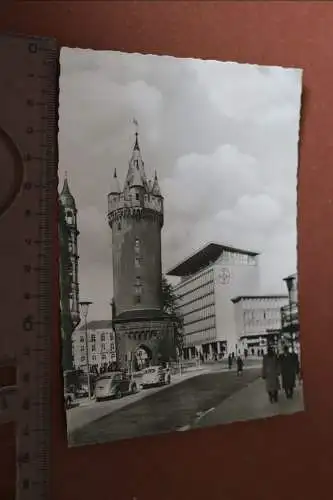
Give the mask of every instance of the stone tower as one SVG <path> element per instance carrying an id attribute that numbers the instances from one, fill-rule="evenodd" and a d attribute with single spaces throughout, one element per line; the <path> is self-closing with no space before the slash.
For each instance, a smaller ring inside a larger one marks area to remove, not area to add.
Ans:
<path id="1" fill-rule="evenodd" d="M 77 327 L 80 321 L 79 298 L 78 264 L 78 240 L 79 232 L 77 228 L 77 210 L 75 200 L 69 189 L 67 174 L 66 174 L 62 190 L 60 196 L 60 201 L 63 209 L 65 221 L 67 228 L 68 249 L 69 263 L 70 290 L 69 291 L 69 304 L 73 330 Z"/>
<path id="2" fill-rule="evenodd" d="M 138 133 L 136 133 L 134 146 L 129 163 L 127 175 L 122 190 L 115 168 L 108 200 L 108 222 L 112 232 L 113 290 L 113 326 L 116 334 L 118 349 L 118 359 L 121 366 L 134 368 L 138 348 L 144 349 L 151 363 L 157 363 L 164 351 L 164 358 L 167 344 L 171 350 L 172 338 L 172 326 L 169 319 L 163 312 L 162 294 L 161 237 L 164 207 L 156 172 L 153 181 L 147 181 L 144 164 L 139 146 Z"/>

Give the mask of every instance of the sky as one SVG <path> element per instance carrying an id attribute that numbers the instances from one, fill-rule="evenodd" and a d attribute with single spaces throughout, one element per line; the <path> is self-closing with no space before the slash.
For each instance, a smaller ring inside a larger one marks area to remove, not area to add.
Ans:
<path id="1" fill-rule="evenodd" d="M 63 48 L 61 54 L 59 125 L 59 190 L 67 170 L 70 189 L 76 200 L 78 210 L 80 299 L 93 301 L 88 319 L 109 319 L 111 315 L 109 303 L 112 296 L 112 237 L 107 222 L 107 198 L 115 166 L 120 182 L 124 182 L 135 137 L 134 117 L 138 122 L 140 146 L 148 178 L 157 170 L 165 207 L 165 220 L 162 235 L 163 272 L 167 270 L 208 242 L 217 242 L 260 252 L 261 293 L 287 293 L 282 279 L 297 270 L 296 248 L 297 244 L 296 218 L 298 149 L 302 72 L 296 69 L 136 54 Z"/>

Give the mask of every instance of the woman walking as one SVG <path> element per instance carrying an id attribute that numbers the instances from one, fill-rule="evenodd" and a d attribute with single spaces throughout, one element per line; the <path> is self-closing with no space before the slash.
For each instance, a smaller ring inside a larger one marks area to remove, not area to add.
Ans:
<path id="1" fill-rule="evenodd" d="M 266 389 L 271 403 L 278 402 L 278 395 L 280 388 L 279 376 L 280 372 L 278 359 L 272 347 L 268 347 L 267 353 L 263 358 L 262 373 L 262 377 L 266 383 Z"/>

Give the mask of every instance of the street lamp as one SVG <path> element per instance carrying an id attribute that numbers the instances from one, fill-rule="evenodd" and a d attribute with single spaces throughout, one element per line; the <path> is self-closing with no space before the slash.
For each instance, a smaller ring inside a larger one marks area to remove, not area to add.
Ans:
<path id="1" fill-rule="evenodd" d="M 83 301 L 79 303 L 80 305 L 82 315 L 84 319 L 85 325 L 85 336 L 86 358 L 87 374 L 88 390 L 88 396 L 90 400 L 92 395 L 91 392 L 91 385 L 90 370 L 89 359 L 88 338 L 88 330 L 87 319 L 89 307 L 92 303 L 93 302 L 87 301 Z"/>
<path id="2" fill-rule="evenodd" d="M 284 279 L 285 282 L 287 287 L 288 292 L 289 312 L 289 321 L 290 337 L 292 348 L 293 346 L 293 338 L 292 317 L 292 293 L 294 286 L 295 276 L 292 275 Z"/>

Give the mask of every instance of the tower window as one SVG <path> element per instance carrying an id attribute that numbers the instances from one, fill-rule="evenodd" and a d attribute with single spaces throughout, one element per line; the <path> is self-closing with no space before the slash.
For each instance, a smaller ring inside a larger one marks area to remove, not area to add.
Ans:
<path id="1" fill-rule="evenodd" d="M 141 297 L 142 296 L 138 295 L 135 297 L 135 301 L 138 305 L 138 303 L 141 303 Z"/>
<path id="2" fill-rule="evenodd" d="M 122 230 L 121 229 L 121 224 L 122 223 L 118 222 L 117 227 L 118 231 Z"/>
<path id="3" fill-rule="evenodd" d="M 138 251 L 140 248 L 140 241 L 137 237 L 135 240 L 135 247 Z"/>
<path id="4" fill-rule="evenodd" d="M 139 200 L 139 195 L 137 192 L 135 196 L 136 200 Z"/>
<path id="5" fill-rule="evenodd" d="M 137 257 L 135 257 L 135 267 L 140 267 L 140 259 Z"/>

